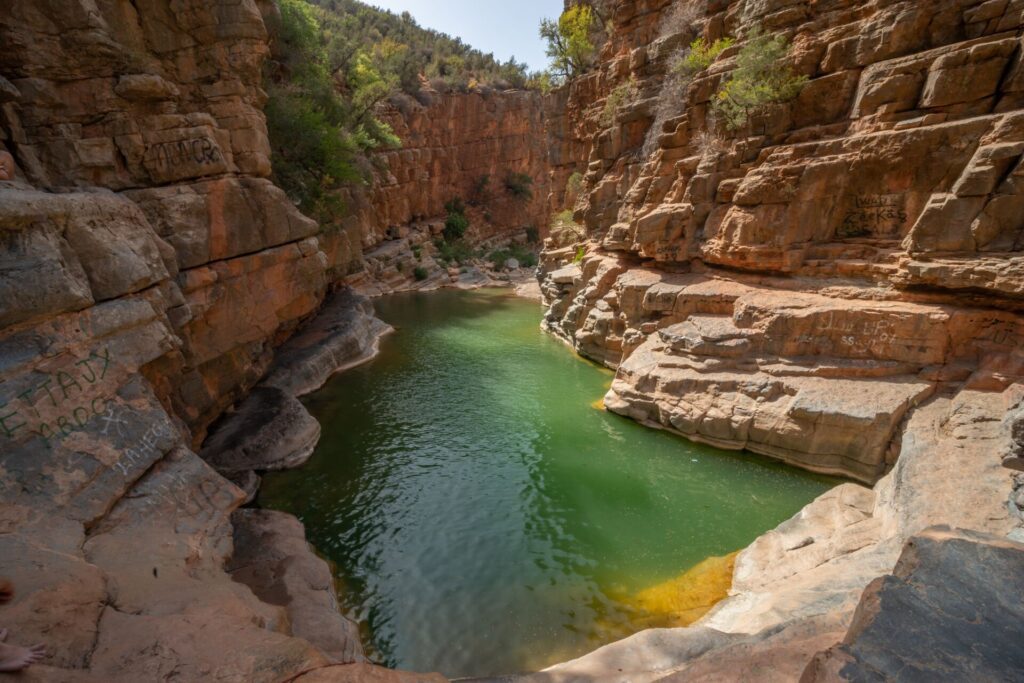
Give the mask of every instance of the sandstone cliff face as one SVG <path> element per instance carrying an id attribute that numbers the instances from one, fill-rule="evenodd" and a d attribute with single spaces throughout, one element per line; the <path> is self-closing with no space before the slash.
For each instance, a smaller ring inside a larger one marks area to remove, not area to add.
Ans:
<path id="1" fill-rule="evenodd" d="M 338 613 L 327 566 L 307 551 L 295 520 L 233 512 L 252 494 L 253 478 L 239 477 L 240 490 L 195 454 L 211 423 L 249 391 L 270 369 L 275 349 L 320 307 L 331 284 L 362 269 L 364 252 L 406 223 L 443 212 L 440 205 L 479 173 L 530 172 L 542 183 L 540 146 L 526 141 L 539 123 L 539 102 L 525 94 L 453 95 L 394 123 L 410 144 L 382 158 L 379 184 L 353 200 L 352 224 L 332 229 L 304 217 L 272 181 L 260 83 L 268 36 L 255 1 L 14 2 L 0 8 L 0 159 L 13 154 L 14 174 L 0 181 L 0 573 L 13 579 L 19 593 L 3 620 L 21 642 L 52 642 L 45 665 L 34 669 L 39 680 L 276 680 L 324 665 L 362 660 L 357 633 Z M 340 366 L 364 358 L 385 326 L 376 324 L 362 302 L 345 299 L 342 313 L 305 336 L 336 335 L 334 345 L 285 357 L 303 366 L 279 371 L 270 391 L 292 406 L 298 376 L 315 385 Z M 503 203 L 479 240 L 526 226 L 541 205 Z"/>
<path id="2" fill-rule="evenodd" d="M 599 248 L 580 265 L 555 271 L 547 280 L 549 328 L 592 357 L 620 370 L 606 403 L 610 409 L 725 447 L 745 447 L 815 469 L 873 482 L 890 467 L 897 452 L 897 428 L 909 409 L 940 390 L 963 385 L 1001 391 L 1022 377 L 1022 307 L 1024 98 L 1021 88 L 1021 8 L 1017 3 L 945 2 L 699 2 L 693 31 L 672 17 L 686 2 L 615 2 L 600 70 L 575 81 L 567 95 L 571 144 L 560 135 L 556 162 L 585 172 L 586 186 L 575 212 Z M 712 95 L 734 64 L 735 48 L 687 83 L 666 74 L 672 56 L 701 30 L 711 40 L 755 24 L 790 37 L 795 69 L 811 78 L 794 102 L 767 107 L 742 130 L 711 139 L 706 133 Z M 631 77 L 638 83 L 636 99 L 620 109 L 611 126 L 602 128 L 598 115 L 610 90 Z"/>
<path id="3" fill-rule="evenodd" d="M 258 9 L 250 2 L 172 8 L 165 3 L 103 5 L 102 11 L 80 3 L 44 5 L 24 2 L 6 8 L 0 20 L 6 50 L 0 68 L 19 96 L 2 107 L 5 141 L 19 164 L 18 182 L 5 187 L 4 251 L 22 254 L 23 272 L 4 273 L 5 323 L 25 324 L 129 296 L 148 298 L 172 343 L 146 360 L 159 395 L 201 438 L 205 426 L 261 374 L 269 361 L 271 343 L 316 309 L 326 287 L 323 256 L 313 238 L 319 226 L 298 213 L 269 179 L 269 149 L 261 107 L 260 68 L 266 49 L 266 35 Z M 65 194 L 26 194 L 27 186 Z M 38 280 L 26 278 L 24 272 L 36 272 Z"/>
<path id="4" fill-rule="evenodd" d="M 254 382 L 269 364 L 272 346 L 317 308 L 326 289 L 326 258 L 317 245 L 318 225 L 301 215 L 266 177 L 270 171 L 259 81 L 267 34 L 254 3 L 57 3 L 13 2 L 0 11 L 2 107 L 0 141 L 18 162 L 15 178 L 0 184 L 0 348 L 2 572 L 14 579 L 19 598 L 4 616 L 19 640 L 52 642 L 45 665 L 35 672 L 42 679 L 67 680 L 81 670 L 85 679 L 268 679 L 334 661 L 307 641 L 295 637 L 286 607 L 262 601 L 223 570 L 232 552 L 231 513 L 245 497 L 190 450 L 211 420 Z M 223 657 L 228 642 L 239 656 Z"/>
<path id="5" fill-rule="evenodd" d="M 431 241 L 441 233 L 446 215 L 445 204 L 456 197 L 467 201 L 471 226 L 466 238 L 475 245 L 505 243 L 512 237 L 524 239 L 526 227 L 542 231 L 547 223 L 548 168 L 543 101 L 539 93 L 526 91 L 494 92 L 486 89 L 467 93 L 431 93 L 425 106 L 407 98 L 400 109 L 391 105 L 383 116 L 403 142 L 402 149 L 380 151 L 373 160 L 380 169 L 369 189 L 346 192 L 347 214 L 340 226 L 330 226 L 321 239 L 334 277 L 346 277 L 357 286 L 369 277 L 383 282 L 398 276 L 408 280 L 419 259 L 412 257 L 412 247 L 420 246 L 431 252 Z M 510 173 L 526 174 L 531 180 L 531 197 L 516 197 L 508 192 L 504 183 Z M 395 272 L 404 257 L 410 266 L 405 273 Z M 425 264 L 431 272 L 436 267 L 431 259 Z M 373 262 L 368 269 L 364 254 Z"/>
<path id="6" fill-rule="evenodd" d="M 724 448 L 746 448 L 816 471 L 840 474 L 863 482 L 837 488 L 739 554 L 732 593 L 701 625 L 729 633 L 761 633 L 757 648 L 799 648 L 789 665 L 797 677 L 813 651 L 806 634 L 843 633 L 845 623 L 811 624 L 830 615 L 849 617 L 868 582 L 891 570 L 905 541 L 935 523 L 1024 539 L 1012 478 L 999 459 L 1013 450 L 1008 419 L 1024 399 L 1023 205 L 1024 95 L 1021 88 L 1024 5 L 1019 2 L 793 1 L 739 0 L 698 3 L 651 1 L 610 3 L 610 30 L 597 71 L 581 77 L 548 104 L 566 113 L 551 120 L 554 196 L 573 170 L 584 174 L 584 188 L 574 212 L 590 236 L 586 257 L 573 264 L 574 249 L 552 249 L 544 256 L 545 327 L 585 355 L 618 371 L 604 404 L 614 412 Z M 672 56 L 700 34 L 711 40 L 757 25 L 790 38 L 794 69 L 810 79 L 794 101 L 767 107 L 740 131 L 706 135 L 712 97 L 735 64 L 736 46 L 689 82 L 669 75 Z M 549 681 L 626 662 L 659 635 L 552 670 Z M 610 92 L 635 78 L 637 96 L 603 126 L 600 115 Z M 687 631 L 672 642 L 682 655 L 664 671 L 681 671 L 697 636 Z M 678 19 L 688 5 L 693 22 Z"/>

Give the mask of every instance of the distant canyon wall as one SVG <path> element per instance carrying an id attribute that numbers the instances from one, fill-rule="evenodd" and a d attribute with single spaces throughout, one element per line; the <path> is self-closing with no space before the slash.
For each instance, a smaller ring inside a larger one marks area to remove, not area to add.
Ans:
<path id="1" fill-rule="evenodd" d="M 542 233 L 547 227 L 548 163 L 545 135 L 546 117 L 541 94 L 529 91 L 496 91 L 486 89 L 463 93 L 428 93 L 426 106 L 406 97 L 401 109 L 391 105 L 382 115 L 403 142 L 401 149 L 380 151 L 372 157 L 380 169 L 368 189 L 349 188 L 346 192 L 346 215 L 339 226 L 329 227 L 321 240 L 333 271 L 338 277 L 357 273 L 363 268 L 362 254 L 387 241 L 398 238 L 406 227 L 431 225 L 438 231 L 446 216 L 445 204 L 455 198 L 467 203 L 471 226 L 467 236 L 471 243 L 500 242 L 530 227 Z M 530 198 L 513 197 L 505 187 L 505 179 L 511 174 L 525 174 L 530 180 Z"/>

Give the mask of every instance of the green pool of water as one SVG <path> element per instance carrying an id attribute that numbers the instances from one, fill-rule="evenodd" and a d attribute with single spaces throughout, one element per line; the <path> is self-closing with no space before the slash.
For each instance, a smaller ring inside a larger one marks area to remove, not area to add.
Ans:
<path id="1" fill-rule="evenodd" d="M 397 295 L 376 301 L 379 315 L 399 330 L 384 341 L 378 359 L 336 377 L 306 402 L 323 426 L 322 440 L 310 461 L 302 469 L 265 476 L 259 500 L 261 506 L 290 511 L 303 521 L 312 544 L 334 564 L 344 610 L 362 625 L 371 657 L 388 665 L 455 676 L 480 676 L 536 669 L 580 654 L 635 630 L 635 614 L 622 597 L 674 577 L 708 557 L 733 552 L 792 515 L 835 482 L 745 454 L 728 453 L 647 428 L 592 406 L 604 395 L 613 374 L 583 360 L 539 330 L 540 306 L 501 291 L 447 292 Z"/>

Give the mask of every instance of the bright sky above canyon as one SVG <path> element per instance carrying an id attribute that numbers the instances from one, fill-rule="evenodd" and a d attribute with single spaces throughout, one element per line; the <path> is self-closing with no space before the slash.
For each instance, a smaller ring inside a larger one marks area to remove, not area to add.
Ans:
<path id="1" fill-rule="evenodd" d="M 540 19 L 557 17 L 563 9 L 563 0 L 518 0 L 514 2 L 499 2 L 495 0 L 366 0 L 370 4 L 398 13 L 409 11 L 421 26 L 441 31 L 461 38 L 470 45 L 485 52 L 493 52 L 496 57 L 504 61 L 513 56 L 520 62 L 526 61 L 532 71 L 547 67 L 544 45 L 537 32 Z"/>

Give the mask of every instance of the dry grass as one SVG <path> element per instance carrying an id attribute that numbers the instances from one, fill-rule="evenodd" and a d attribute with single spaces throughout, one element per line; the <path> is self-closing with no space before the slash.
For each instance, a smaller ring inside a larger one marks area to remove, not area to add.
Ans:
<path id="1" fill-rule="evenodd" d="M 704 19 L 706 0 L 677 0 L 675 4 L 667 13 L 662 21 L 659 31 L 659 37 L 663 38 L 668 36 L 680 34 L 691 34 L 696 32 L 696 26 Z"/>

